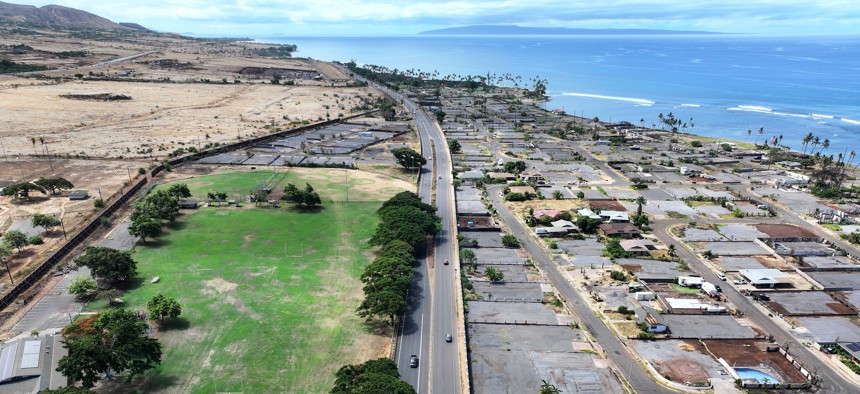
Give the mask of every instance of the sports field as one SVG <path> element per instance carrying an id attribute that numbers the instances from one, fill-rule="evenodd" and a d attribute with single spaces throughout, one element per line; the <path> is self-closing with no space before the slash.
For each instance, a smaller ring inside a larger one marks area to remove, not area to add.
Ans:
<path id="1" fill-rule="evenodd" d="M 177 298 L 183 307 L 182 322 L 158 334 L 165 351 L 161 367 L 147 374 L 136 386 L 142 392 L 174 392 L 315 393 L 330 391 L 335 371 L 342 365 L 386 355 L 389 342 L 388 337 L 376 335 L 353 313 L 362 296 L 359 274 L 372 257 L 372 249 L 366 244 L 377 224 L 375 211 L 384 200 L 409 186 L 397 180 L 376 179 L 371 182 L 381 187 L 375 192 L 364 192 L 364 202 L 356 202 L 351 193 L 350 204 L 329 202 L 343 185 L 331 175 L 343 176 L 344 170 L 304 169 L 300 172 L 291 172 L 289 182 L 303 185 L 309 181 L 323 198 L 323 209 L 307 212 L 285 208 L 258 208 L 246 203 L 243 207 L 215 207 L 189 211 L 158 241 L 136 247 L 135 254 L 142 283 L 123 297 L 129 307 L 144 309 L 146 300 L 158 292 Z M 245 183 L 252 188 L 258 178 L 271 174 L 243 173 L 203 176 L 185 181 L 198 198 L 210 190 L 223 190 Z M 350 171 L 357 178 L 373 179 L 376 175 Z M 160 276 L 160 283 L 150 284 L 150 278 Z"/>

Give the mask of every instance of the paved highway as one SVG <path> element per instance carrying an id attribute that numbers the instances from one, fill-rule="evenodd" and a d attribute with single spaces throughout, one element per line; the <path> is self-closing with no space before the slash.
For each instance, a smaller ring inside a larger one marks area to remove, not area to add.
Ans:
<path id="1" fill-rule="evenodd" d="M 637 393 L 664 393 L 672 391 L 654 382 L 650 375 L 642 369 L 634 355 L 613 331 L 608 328 L 595 314 L 559 269 L 557 263 L 551 259 L 526 229 L 503 203 L 499 194 L 504 185 L 496 185 L 488 188 L 488 197 L 498 212 L 502 221 L 508 225 L 514 235 L 520 240 L 521 244 L 548 277 L 552 283 L 561 294 L 589 332 L 604 350 L 607 356 L 617 367 L 616 371 L 625 376 L 627 380 Z"/>
<path id="2" fill-rule="evenodd" d="M 458 267 L 456 261 L 453 241 L 456 236 L 452 167 L 446 141 L 441 131 L 422 109 L 398 93 L 370 82 L 375 87 L 405 106 L 413 114 L 421 143 L 421 153 L 429 161 L 421 169 L 418 191 L 421 200 L 430 204 L 433 194 L 433 181 L 436 181 L 435 202 L 437 213 L 442 219 L 442 229 L 436 236 L 431 258 L 420 257 L 409 297 L 409 310 L 403 320 L 402 331 L 397 340 L 397 351 L 395 357 L 402 379 L 415 387 L 418 393 L 460 393 L 463 381 L 460 352 L 465 344 L 463 334 L 457 319 L 462 313 L 462 307 L 457 303 L 456 284 Z M 414 369 L 409 366 L 409 360 L 412 354 L 419 356 L 419 367 Z M 450 343 L 445 341 L 446 334 L 451 334 L 455 340 Z M 451 264 L 445 265 L 446 259 Z"/>

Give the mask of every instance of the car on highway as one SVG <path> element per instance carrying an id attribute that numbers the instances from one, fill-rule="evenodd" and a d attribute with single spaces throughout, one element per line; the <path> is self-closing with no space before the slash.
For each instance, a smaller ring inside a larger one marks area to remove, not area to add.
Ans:
<path id="1" fill-rule="evenodd" d="M 413 354 L 413 355 L 410 356 L 410 359 L 409 364 L 411 368 L 415 368 L 419 366 L 418 365 L 419 361 L 418 356 Z"/>
<path id="2" fill-rule="evenodd" d="M 449 265 L 449 260 L 445 259 L 447 260 L 444 260 L 444 265 Z"/>
<path id="3" fill-rule="evenodd" d="M 717 274 L 717 276 L 720 280 L 725 281 L 727 280 L 725 273 L 720 272 L 720 273 Z"/>
<path id="4" fill-rule="evenodd" d="M 445 341 L 450 343 L 451 341 L 452 343 L 452 335 L 450 334 L 446 334 Z"/>

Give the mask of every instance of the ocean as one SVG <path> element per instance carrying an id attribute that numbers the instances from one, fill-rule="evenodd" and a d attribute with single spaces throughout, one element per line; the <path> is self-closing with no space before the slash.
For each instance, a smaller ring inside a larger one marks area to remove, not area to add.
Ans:
<path id="1" fill-rule="evenodd" d="M 678 118 L 693 124 L 689 132 L 706 136 L 754 142 L 761 127 L 765 131 L 758 142 L 782 135 L 782 144 L 801 151 L 803 137 L 809 133 L 830 141 L 829 153 L 836 154 L 860 148 L 860 37 L 774 37 L 726 35 L 659 36 L 414 36 L 335 37 L 255 37 L 260 42 L 297 44 L 299 51 L 295 56 L 378 65 L 400 70 L 415 69 L 447 75 L 517 75 L 523 77 L 518 86 L 532 86 L 531 78 L 546 79 L 551 101 L 546 104 L 547 109 L 561 108 L 569 113 L 608 120 L 660 126 L 658 115 L 672 113 Z"/>

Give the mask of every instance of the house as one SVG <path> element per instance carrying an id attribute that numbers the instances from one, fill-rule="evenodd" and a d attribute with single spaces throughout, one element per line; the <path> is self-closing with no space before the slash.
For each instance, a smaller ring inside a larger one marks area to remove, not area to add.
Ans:
<path id="1" fill-rule="evenodd" d="M 535 189 L 533 187 L 529 186 L 513 186 L 509 188 L 509 193 L 518 193 L 528 197 L 528 196 L 532 196 L 536 195 Z"/>
<path id="2" fill-rule="evenodd" d="M 778 270 L 774 269 L 742 269 L 737 272 L 748 280 L 750 284 L 756 287 L 789 287 L 793 286 L 792 282 L 789 276 Z"/>
<path id="3" fill-rule="evenodd" d="M 627 252 L 636 254 L 641 255 L 647 255 L 653 250 L 657 250 L 656 244 L 649 240 L 644 240 L 638 239 L 636 240 L 630 239 L 619 242 L 620 246 Z"/>
<path id="4" fill-rule="evenodd" d="M 620 223 L 604 223 L 599 226 L 600 233 L 607 237 L 620 237 L 629 239 L 632 238 L 637 238 L 641 236 L 641 231 L 634 225 L 628 222 L 622 222 Z"/>
<path id="5" fill-rule="evenodd" d="M 512 174 L 513 173 L 501 172 L 488 172 L 487 175 L 491 180 L 499 180 L 512 181 L 516 180 L 516 175 Z"/>
<path id="6" fill-rule="evenodd" d="M 600 218 L 604 221 L 612 223 L 613 222 L 629 222 L 629 217 L 627 212 L 621 211 L 608 210 L 604 210 L 599 213 Z"/>
<path id="7" fill-rule="evenodd" d="M 551 218 L 554 218 L 564 212 L 564 211 L 549 209 L 539 209 L 533 211 L 533 215 L 532 215 L 535 219 L 539 219 L 543 216 L 547 216 Z"/>
<path id="8" fill-rule="evenodd" d="M 567 229 L 568 232 L 577 232 L 578 228 L 575 224 L 570 221 L 566 220 L 559 220 L 551 222 L 552 227 L 558 228 L 562 228 Z"/>
<path id="9" fill-rule="evenodd" d="M 88 198 L 88 191 L 86 190 L 73 190 L 68 193 L 68 198 L 71 200 L 84 200 Z"/>
<path id="10" fill-rule="evenodd" d="M 568 228 L 552 227 L 546 228 L 537 228 L 534 233 L 539 236 L 543 237 L 547 236 L 562 237 L 568 233 Z"/>
<path id="11" fill-rule="evenodd" d="M 588 208 L 584 208 L 577 211 L 577 212 L 579 216 L 583 216 L 596 220 L 601 219 L 601 216 L 592 211 L 592 210 Z"/>
<path id="12" fill-rule="evenodd" d="M 525 182 L 529 182 L 533 181 L 537 184 L 541 185 L 547 183 L 546 178 L 542 174 L 537 171 L 533 169 L 522 173 L 521 176 Z"/>

